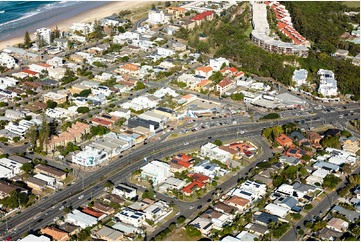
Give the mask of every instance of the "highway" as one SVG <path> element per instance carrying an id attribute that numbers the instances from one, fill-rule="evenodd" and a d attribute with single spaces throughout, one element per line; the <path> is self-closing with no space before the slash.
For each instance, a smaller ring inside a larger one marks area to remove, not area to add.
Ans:
<path id="1" fill-rule="evenodd" d="M 281 125 L 301 118 L 296 116 L 283 120 L 269 120 L 257 123 L 249 123 L 225 126 L 210 128 L 206 130 L 202 130 L 182 137 L 162 142 L 148 142 L 148 144 L 132 150 L 126 155 L 112 162 L 107 166 L 101 168 L 95 172 L 89 174 L 73 185 L 65 188 L 47 199 L 40 202 L 26 209 L 20 214 L 15 216 L 7 221 L 8 229 L 12 230 L 11 237 L 18 238 L 30 228 L 34 230 L 40 228 L 51 221 L 56 217 L 62 216 L 64 213 L 57 208 L 66 200 L 66 206 L 71 206 L 75 208 L 84 203 L 90 196 L 95 197 L 99 195 L 103 192 L 101 182 L 110 179 L 116 183 L 135 170 L 139 169 L 143 162 L 143 158 L 146 157 L 150 160 L 156 158 L 160 159 L 165 156 L 173 154 L 180 151 L 199 146 L 207 142 L 215 139 L 219 139 L 224 140 L 259 135 L 262 129 L 276 124 Z M 320 111 L 310 117 L 321 116 L 320 120 L 313 121 L 313 125 L 317 126 L 323 123 L 322 119 L 329 120 L 334 120 L 340 117 L 338 113 L 325 113 Z M 4 238 L 8 235 L 6 232 L 6 223 L 0 225 L 0 231 Z M 80 200 L 77 199 L 80 194 L 84 194 L 84 198 Z M 242 130 L 246 132 L 243 134 L 238 133 Z M 39 219 L 34 221 L 33 217 L 37 217 Z M 40 219 L 44 219 L 39 222 L 36 222 Z M 342 112 L 350 112 L 346 110 Z M 208 137 L 212 137 L 209 141 Z"/>

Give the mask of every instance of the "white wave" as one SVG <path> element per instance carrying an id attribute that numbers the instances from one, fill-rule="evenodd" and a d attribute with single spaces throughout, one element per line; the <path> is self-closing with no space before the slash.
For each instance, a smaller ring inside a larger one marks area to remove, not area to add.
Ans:
<path id="1" fill-rule="evenodd" d="M 36 9 L 32 11 L 25 14 L 19 18 L 3 23 L 0 24 L 0 27 L 25 19 L 32 17 L 41 13 L 43 13 L 52 10 L 56 8 L 60 8 L 70 6 L 79 3 L 79 1 L 62 1 L 58 2 L 47 4 Z"/>
<path id="2" fill-rule="evenodd" d="M 5 13 L 5 10 L 0 10 L 0 13 Z"/>

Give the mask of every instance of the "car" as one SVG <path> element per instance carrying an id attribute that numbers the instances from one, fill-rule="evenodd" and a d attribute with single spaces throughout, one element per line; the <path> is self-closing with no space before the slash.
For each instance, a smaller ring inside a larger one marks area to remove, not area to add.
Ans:
<path id="1" fill-rule="evenodd" d="M 189 208 L 189 209 L 193 209 L 194 207 L 192 204 Z"/>
<path id="2" fill-rule="evenodd" d="M 176 216 L 180 215 L 180 214 L 179 210 L 176 214 Z"/>
<path id="3" fill-rule="evenodd" d="M 241 129 L 240 134 L 244 134 L 246 132 L 242 130 Z"/>
<path id="4" fill-rule="evenodd" d="M 80 195 L 78 198 L 79 200 L 83 198 L 84 196 L 85 195 Z"/>
<path id="5" fill-rule="evenodd" d="M 207 201 L 207 202 L 211 202 L 212 200 L 210 197 Z"/>
<path id="6" fill-rule="evenodd" d="M 208 139 L 212 139 L 212 137 L 208 137 Z"/>
<path id="7" fill-rule="evenodd" d="M 197 208 L 197 209 L 201 209 L 202 207 L 202 205 L 198 205 Z"/>

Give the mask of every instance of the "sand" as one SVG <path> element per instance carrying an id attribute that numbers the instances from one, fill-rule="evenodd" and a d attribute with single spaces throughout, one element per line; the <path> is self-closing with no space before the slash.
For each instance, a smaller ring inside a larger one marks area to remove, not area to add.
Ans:
<path id="1" fill-rule="evenodd" d="M 100 7 L 92 9 L 83 13 L 65 20 L 60 21 L 56 24 L 49 26 L 44 26 L 49 28 L 54 29 L 57 24 L 59 29 L 64 31 L 68 29 L 68 27 L 77 22 L 90 22 L 96 19 L 100 19 L 112 15 L 113 13 L 117 13 L 123 10 L 135 10 L 151 4 L 150 2 L 139 1 L 135 1 L 129 2 L 131 1 L 117 2 L 110 2 Z M 23 42 L 24 38 L 23 36 L 20 36 L 0 42 L 0 50 L 5 48 L 10 45 L 18 44 Z M 34 35 L 30 37 L 34 40 Z"/>

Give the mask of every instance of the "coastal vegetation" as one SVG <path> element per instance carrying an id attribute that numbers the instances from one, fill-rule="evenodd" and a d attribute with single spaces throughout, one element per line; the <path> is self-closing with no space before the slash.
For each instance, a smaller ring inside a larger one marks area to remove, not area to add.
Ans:
<path id="1" fill-rule="evenodd" d="M 348 21 L 350 20 L 344 17 L 340 11 L 346 7 L 335 2 L 320 3 L 321 7 L 317 7 L 318 11 L 327 13 L 327 16 L 332 16 L 331 20 L 324 18 L 324 15 L 314 14 L 312 8 L 313 4 L 318 5 L 318 2 L 287 2 L 286 7 L 291 9 L 291 15 L 295 24 L 295 28 L 308 39 L 311 41 L 312 47 L 307 58 L 301 58 L 294 56 L 281 55 L 268 52 L 256 46 L 251 42 L 250 37 L 244 34 L 242 30 L 248 30 L 251 26 L 251 11 L 248 6 L 244 7 L 244 12 L 239 10 L 244 6 L 235 6 L 227 12 L 211 21 L 205 22 L 191 31 L 183 28 L 176 32 L 176 37 L 187 40 L 187 44 L 198 51 L 208 52 L 212 54 L 216 57 L 222 57 L 232 60 L 230 64 L 247 73 L 265 77 L 270 77 L 279 82 L 287 86 L 292 84 L 292 76 L 295 69 L 303 68 L 307 70 L 311 78 L 313 83 L 317 83 L 317 71 L 322 68 L 334 71 L 338 85 L 341 94 L 352 94 L 355 100 L 359 100 L 360 92 L 360 82 L 359 67 L 351 64 L 350 60 L 337 59 L 330 55 L 335 49 L 340 47 L 345 43 L 339 40 L 341 34 L 351 30 Z M 199 34 L 203 34 L 208 37 L 203 41 L 199 41 Z M 306 17 L 313 13 L 312 22 Z M 326 28 L 319 28 L 323 26 L 328 22 Z M 303 24 L 307 25 L 301 28 L 297 27 Z M 336 24 L 329 24 L 332 19 Z M 219 81 L 219 78 L 213 77 L 211 78 Z M 335 14 L 330 14 L 335 11 Z"/>

